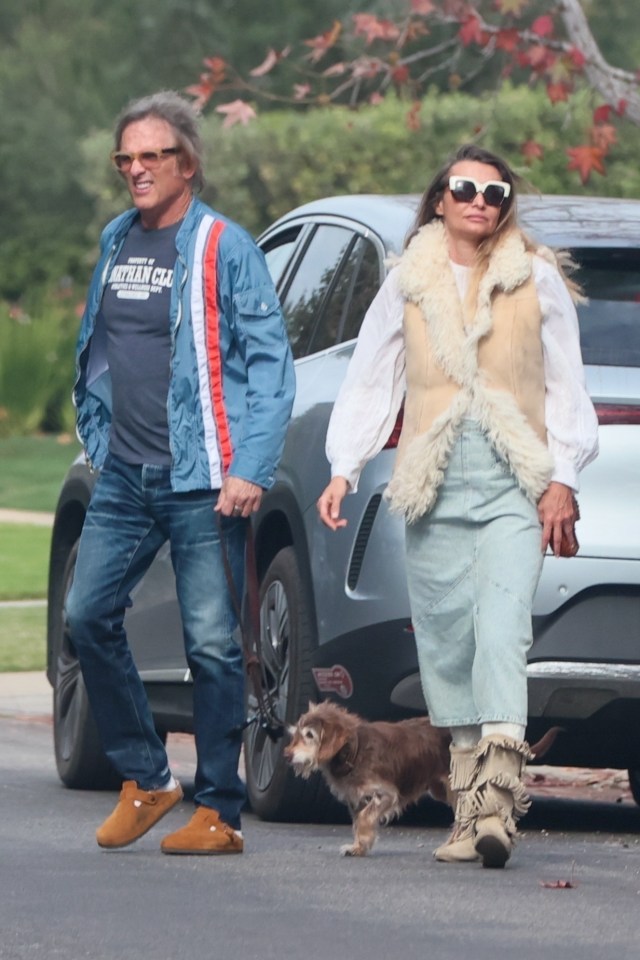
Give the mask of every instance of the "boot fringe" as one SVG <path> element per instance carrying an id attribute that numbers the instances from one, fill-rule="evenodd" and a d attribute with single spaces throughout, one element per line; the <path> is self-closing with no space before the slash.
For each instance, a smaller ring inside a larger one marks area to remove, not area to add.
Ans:
<path id="1" fill-rule="evenodd" d="M 520 755 L 525 761 L 532 760 L 534 756 L 531 752 L 529 745 L 526 741 L 519 741 L 502 734 L 490 734 L 482 739 L 479 743 L 475 752 L 475 756 L 481 761 L 486 758 L 489 752 L 493 749 L 503 749 Z"/>
<path id="2" fill-rule="evenodd" d="M 531 805 L 531 801 L 522 782 L 507 775 L 498 775 L 481 784 L 474 790 L 468 794 L 466 799 L 469 810 L 467 816 L 474 818 L 497 815 L 502 817 L 505 811 L 504 800 L 497 791 L 504 791 L 509 794 L 513 805 L 512 814 L 515 819 L 519 819 L 527 813 Z"/>
<path id="3" fill-rule="evenodd" d="M 449 780 L 452 791 L 463 791 L 468 790 L 478 774 L 480 767 L 480 760 L 473 751 L 468 748 L 457 748 L 451 745 L 450 750 L 450 769 Z"/>

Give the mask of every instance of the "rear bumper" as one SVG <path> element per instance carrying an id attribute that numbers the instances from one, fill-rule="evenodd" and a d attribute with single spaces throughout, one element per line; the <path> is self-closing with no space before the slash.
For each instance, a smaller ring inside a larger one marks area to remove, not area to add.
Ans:
<path id="1" fill-rule="evenodd" d="M 617 700 L 640 701 L 640 664 L 603 663 L 552 661 L 541 661 L 528 664 L 527 668 L 529 695 L 529 716 L 572 719 L 579 720 L 587 719 L 603 708 Z"/>

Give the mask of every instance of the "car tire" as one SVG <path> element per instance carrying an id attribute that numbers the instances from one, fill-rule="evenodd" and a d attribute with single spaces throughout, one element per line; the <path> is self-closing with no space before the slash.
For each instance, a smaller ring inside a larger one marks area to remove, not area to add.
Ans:
<path id="1" fill-rule="evenodd" d="M 287 546 L 275 556 L 262 580 L 260 588 L 260 625 L 262 653 L 266 682 L 278 715 L 287 725 L 294 723 L 315 695 L 311 671 L 311 657 L 315 644 L 307 600 L 294 549 Z M 257 718 L 257 701 L 252 689 L 247 690 L 248 717 L 251 721 L 244 733 L 244 753 L 248 799 L 252 810 L 263 820 L 298 822 L 342 822 L 346 811 L 332 796 L 319 774 L 314 774 L 308 781 L 295 777 L 283 754 L 285 738 L 272 739 Z"/>
<path id="2" fill-rule="evenodd" d="M 52 634 L 54 664 L 53 725 L 55 760 L 58 774 L 62 782 L 71 789 L 110 790 L 119 788 L 121 780 L 104 753 L 90 706 L 80 667 L 64 619 L 64 603 L 72 583 L 78 551 L 77 540 L 68 553 L 63 573 L 60 609 L 54 611 Z"/>
<path id="3" fill-rule="evenodd" d="M 640 807 L 640 768 L 629 768 L 628 771 L 630 789 L 634 800 Z"/>

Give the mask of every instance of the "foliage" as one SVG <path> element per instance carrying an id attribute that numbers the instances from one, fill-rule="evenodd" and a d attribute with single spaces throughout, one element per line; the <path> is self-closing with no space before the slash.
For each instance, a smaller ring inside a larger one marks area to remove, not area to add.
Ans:
<path id="1" fill-rule="evenodd" d="M 33 312 L 28 312 L 21 307 L 0 304 L 0 437 L 40 430 L 56 432 L 72 429 L 74 419 L 71 401 L 71 390 L 74 379 L 74 346 L 78 321 L 77 312 L 73 309 L 72 288 L 64 288 L 43 298 L 33 298 Z"/>
<path id="2" fill-rule="evenodd" d="M 337 106 L 323 111 L 274 111 L 260 114 L 254 124 L 225 128 L 219 117 L 208 113 L 202 122 L 207 180 L 203 198 L 218 210 L 241 223 L 255 234 L 293 206 L 322 196 L 347 193 L 419 193 L 453 148 L 470 139 L 505 155 L 535 190 L 551 193 L 576 193 L 575 179 L 567 168 L 563 145 L 567 137 L 579 131 L 590 111 L 589 97 L 584 91 L 569 104 L 551 105 L 543 90 L 504 83 L 499 91 L 478 97 L 461 92 L 444 94 L 432 87 L 420 105 L 417 130 L 408 126 L 403 100 L 391 96 L 378 106 L 364 105 L 356 111 Z M 640 130 L 627 125 L 610 164 L 610 175 L 579 188 L 580 193 L 633 197 L 640 195 L 640 169 L 636 161 L 640 148 Z M 116 177 L 103 160 L 101 168 L 94 162 L 91 186 L 99 214 L 94 223 L 95 235 L 105 221 L 121 210 L 126 197 L 115 189 Z M 96 134 L 86 140 L 81 149 L 86 158 L 98 158 L 104 147 L 104 134 Z M 534 141 L 541 147 L 534 158 L 521 145 Z"/>
<path id="3" fill-rule="evenodd" d="M 183 89 L 191 80 L 194 68 L 212 45 L 248 68 L 285 17 L 296 37 L 318 29 L 324 16 L 331 16 L 353 0 L 325 0 L 322 12 L 297 0 L 280 0 L 271 17 L 265 14 L 263 0 L 219 0 L 213 12 L 210 0 L 111 0 L 106 4 L 97 0 L 2 0 L 0 7 L 0 109 L 3 131 L 0 141 L 0 164 L 2 171 L 2 195 L 0 205 L 0 299 L 18 302 L 32 287 L 58 283 L 64 278 L 85 283 L 97 239 L 86 231 L 93 212 L 88 180 L 78 176 L 78 143 L 92 131 L 109 129 L 116 115 L 129 99 L 163 88 Z"/>
<path id="4" fill-rule="evenodd" d="M 579 0 L 388 0 L 381 15 L 364 9 L 347 21 L 335 20 L 329 28 L 292 51 L 290 47 L 270 48 L 264 60 L 246 75 L 218 54 L 204 60 L 205 72 L 188 89 L 200 108 L 212 100 L 216 111 L 225 116 L 225 126 L 249 123 L 256 111 L 246 98 L 258 95 L 294 104 L 324 106 L 334 103 L 379 103 L 393 90 L 413 103 L 407 119 L 416 128 L 419 101 L 433 82 L 446 83 L 453 91 L 464 87 L 476 90 L 488 81 L 494 86 L 506 77 L 544 87 L 551 103 L 564 103 L 585 86 L 593 96 L 593 113 L 578 141 L 566 141 L 569 170 L 577 170 L 584 184 L 592 172 L 605 173 L 604 161 L 617 138 L 615 118 L 626 116 L 640 126 L 640 73 L 610 66 L 604 58 Z M 292 72 L 289 93 L 285 97 L 264 86 L 265 79 L 284 70 Z M 529 152 L 535 153 L 540 145 L 535 141 L 528 141 Z"/>
<path id="5" fill-rule="evenodd" d="M 205 117 L 203 132 L 208 151 L 209 186 L 204 195 L 212 204 L 256 233 L 293 206 L 326 195 L 348 193 L 396 193 L 421 192 L 449 153 L 470 138 L 506 156 L 535 190 L 552 193 L 574 193 L 576 185 L 562 149 L 566 137 L 579 130 L 590 110 L 585 93 L 563 108 L 550 104 L 543 91 L 505 83 L 497 94 L 479 98 L 463 93 L 442 95 L 434 87 L 420 104 L 418 130 L 408 128 L 403 104 L 392 96 L 381 105 L 364 107 L 355 112 L 341 107 L 298 114 L 289 112 L 262 114 L 254 124 L 225 130 L 214 116 Z M 640 171 L 635 160 L 640 150 L 640 130 L 628 126 L 611 163 L 609 176 L 580 188 L 581 193 L 631 197 L 640 195 Z M 541 159 L 533 159 L 522 153 L 520 144 L 530 141 L 540 143 Z"/>

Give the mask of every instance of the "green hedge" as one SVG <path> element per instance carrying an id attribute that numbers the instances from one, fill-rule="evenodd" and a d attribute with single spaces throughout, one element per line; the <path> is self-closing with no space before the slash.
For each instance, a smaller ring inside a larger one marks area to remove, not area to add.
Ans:
<path id="1" fill-rule="evenodd" d="M 219 116 L 211 111 L 203 119 L 208 184 L 202 197 L 256 234 L 291 207 L 323 196 L 348 193 L 420 193 L 447 156 L 460 144 L 471 139 L 505 156 L 534 188 L 543 192 L 640 197 L 640 129 L 624 122 L 619 125 L 619 140 L 607 160 L 607 176 L 593 175 L 585 187 L 567 167 L 566 146 L 580 144 L 594 107 L 587 92 L 570 104 L 551 105 L 544 90 L 506 84 L 496 93 L 479 98 L 461 92 L 444 94 L 434 88 L 420 106 L 418 131 L 408 128 L 409 103 L 390 97 L 378 106 L 262 113 L 253 124 L 225 129 Z M 55 292 L 27 306 L 29 315 L 16 320 L 0 305 L 0 435 L 35 429 L 69 429 L 73 416 L 69 398 L 73 377 L 73 347 L 78 319 L 71 302 Z M 106 222 L 128 204 L 127 194 L 108 161 L 111 133 L 102 129 L 84 140 L 79 151 L 77 182 L 90 191 L 93 215 L 87 229 L 86 272 L 97 255 L 99 233 Z M 527 167 L 519 147 L 527 140 L 537 140 L 544 149 L 544 158 Z"/>
<path id="2" fill-rule="evenodd" d="M 391 98 L 379 105 L 352 111 L 345 108 L 263 114 L 251 125 L 224 130 L 216 116 L 207 116 L 202 127 L 207 147 L 208 186 L 204 196 L 213 206 L 257 233 L 294 205 L 331 194 L 380 192 L 389 193 L 422 192 L 436 170 L 457 146 L 471 139 L 505 157 L 540 192 L 640 197 L 640 129 L 627 123 L 619 126 L 620 143 L 614 147 L 607 162 L 608 176 L 593 175 L 585 187 L 576 173 L 567 170 L 566 146 L 580 144 L 592 109 L 587 96 L 571 106 L 551 104 L 544 90 L 505 84 L 497 94 L 480 98 L 461 93 L 442 94 L 435 90 L 423 100 L 419 114 L 420 128 L 413 132 L 406 123 L 410 104 Z M 544 148 L 544 158 L 527 167 L 519 147 L 527 140 L 537 140 Z"/>

